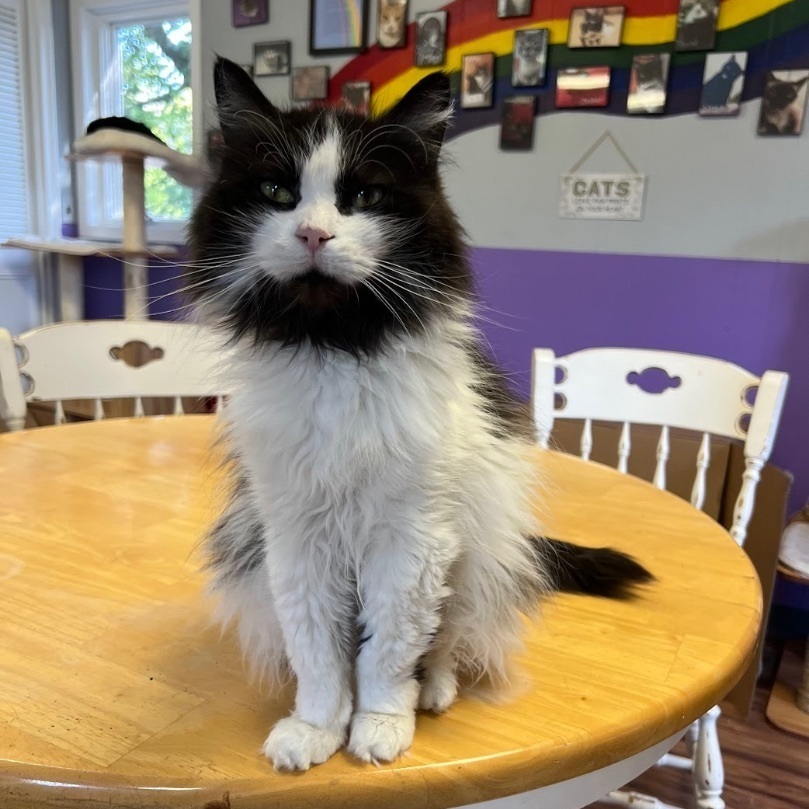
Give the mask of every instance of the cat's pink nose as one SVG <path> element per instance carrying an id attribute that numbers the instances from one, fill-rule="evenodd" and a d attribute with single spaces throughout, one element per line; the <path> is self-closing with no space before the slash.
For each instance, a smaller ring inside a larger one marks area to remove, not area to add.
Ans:
<path id="1" fill-rule="evenodd" d="M 300 226 L 295 234 L 308 248 L 311 254 L 315 255 L 320 248 L 328 241 L 334 237 L 333 235 L 324 230 L 317 228 L 305 226 Z"/>

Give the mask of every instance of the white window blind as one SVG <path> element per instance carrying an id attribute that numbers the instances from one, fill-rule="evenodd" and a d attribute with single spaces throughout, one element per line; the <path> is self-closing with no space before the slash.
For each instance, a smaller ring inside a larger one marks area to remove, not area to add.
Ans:
<path id="1" fill-rule="evenodd" d="M 26 156 L 25 149 L 22 87 L 21 10 L 19 0 L 0 0 L 0 103 L 0 204 L 0 240 L 26 234 L 29 230 L 29 204 L 26 185 Z"/>

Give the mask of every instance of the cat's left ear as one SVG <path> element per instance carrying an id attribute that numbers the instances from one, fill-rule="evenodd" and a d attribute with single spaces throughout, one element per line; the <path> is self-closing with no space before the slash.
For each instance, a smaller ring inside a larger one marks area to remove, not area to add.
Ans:
<path id="1" fill-rule="evenodd" d="M 218 119 L 223 138 L 226 144 L 236 128 L 250 124 L 250 117 L 258 115 L 262 118 L 273 118 L 279 114 L 277 110 L 261 91 L 249 75 L 237 64 L 222 57 L 218 57 L 214 69 L 214 80 Z"/>
<path id="2" fill-rule="evenodd" d="M 798 91 L 809 79 L 809 75 L 807 75 L 800 79 L 793 82 L 794 86 Z"/>
<path id="3" fill-rule="evenodd" d="M 449 78 L 442 72 L 432 72 L 420 81 L 392 108 L 382 118 L 383 122 L 396 124 L 413 130 L 431 150 L 436 158 L 444 139 L 447 127 L 452 117 L 452 107 Z"/>

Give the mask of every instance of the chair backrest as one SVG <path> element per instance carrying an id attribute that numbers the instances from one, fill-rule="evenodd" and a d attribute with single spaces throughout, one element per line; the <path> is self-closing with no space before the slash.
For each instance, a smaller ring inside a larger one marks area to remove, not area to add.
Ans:
<path id="1" fill-rule="evenodd" d="M 702 432 L 690 502 L 699 509 L 704 506 L 707 470 L 710 463 L 712 434 L 744 441 L 745 471 L 730 533 L 741 546 L 745 540 L 761 469 L 770 457 L 788 384 L 788 375 L 770 370 L 759 378 L 737 366 L 719 359 L 662 351 L 598 347 L 557 358 L 550 349 L 533 350 L 532 405 L 539 443 L 547 448 L 555 418 L 584 420 L 579 448 L 582 458 L 589 459 L 592 449 L 592 420 L 615 422 L 622 424 L 618 448 L 617 469 L 626 473 L 631 449 L 631 423 L 661 426 L 653 485 L 665 489 L 670 427 Z"/>
<path id="2" fill-rule="evenodd" d="M 24 427 L 27 402 L 55 402 L 55 423 L 65 421 L 62 401 L 73 399 L 94 399 L 94 419 L 104 418 L 103 399 L 133 398 L 135 402 L 135 416 L 144 415 L 142 397 L 174 397 L 174 413 L 183 413 L 182 397 L 216 397 L 218 407 L 225 392 L 220 384 L 221 368 L 228 362 L 228 353 L 210 330 L 191 324 L 155 321 L 98 321 L 60 323 L 37 328 L 13 338 L 6 330 L 0 329 L 0 386 L 5 404 L 5 417 L 10 430 Z"/>

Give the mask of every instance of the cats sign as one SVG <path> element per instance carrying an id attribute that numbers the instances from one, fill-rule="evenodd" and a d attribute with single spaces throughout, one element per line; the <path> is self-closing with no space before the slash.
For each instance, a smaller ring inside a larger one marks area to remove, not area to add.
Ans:
<path id="1" fill-rule="evenodd" d="M 571 173 L 562 176 L 559 206 L 559 216 L 563 218 L 589 219 L 641 220 L 643 215 L 646 175 L 632 173 L 620 174 Z"/>

